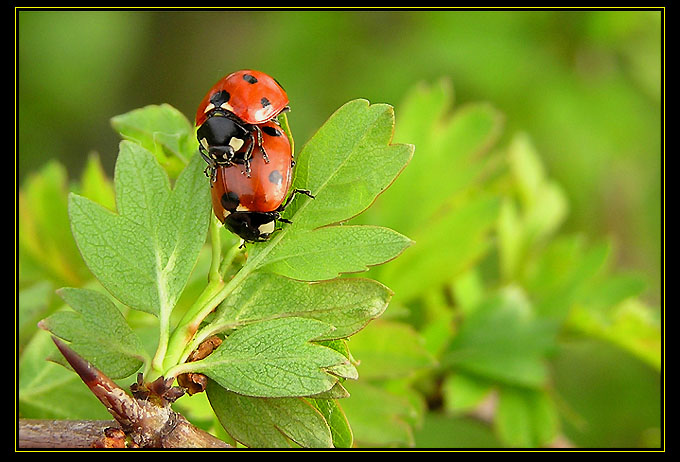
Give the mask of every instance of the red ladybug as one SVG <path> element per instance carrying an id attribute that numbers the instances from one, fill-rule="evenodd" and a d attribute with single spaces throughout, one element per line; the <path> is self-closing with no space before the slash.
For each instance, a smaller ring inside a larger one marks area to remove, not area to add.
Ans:
<path id="1" fill-rule="evenodd" d="M 275 229 L 276 220 L 290 224 L 290 220 L 280 218 L 280 214 L 296 194 L 300 193 L 313 197 L 308 190 L 295 189 L 284 204 L 292 179 L 293 158 L 290 144 L 287 136 L 275 122 L 268 122 L 260 126 L 262 134 L 262 143 L 253 149 L 251 164 L 251 176 L 246 175 L 244 158 L 247 147 L 236 152 L 230 165 L 215 167 L 215 180 L 211 184 L 211 192 L 214 214 L 229 229 L 247 242 L 257 242 L 266 241 Z M 269 153 L 268 163 L 264 157 L 263 148 Z"/>
<path id="2" fill-rule="evenodd" d="M 281 112 L 289 110 L 287 94 L 275 79 L 262 72 L 254 70 L 242 70 L 233 73 L 219 80 L 208 92 L 198 106 L 196 117 L 197 134 L 201 154 L 208 163 L 213 175 L 215 166 L 225 166 L 231 163 L 234 156 L 244 145 L 247 149 L 243 160 L 248 175 L 250 171 L 250 160 L 254 147 L 262 145 L 262 133 L 259 125 L 275 119 Z M 268 161 L 268 154 L 265 148 L 262 152 L 265 161 Z"/>

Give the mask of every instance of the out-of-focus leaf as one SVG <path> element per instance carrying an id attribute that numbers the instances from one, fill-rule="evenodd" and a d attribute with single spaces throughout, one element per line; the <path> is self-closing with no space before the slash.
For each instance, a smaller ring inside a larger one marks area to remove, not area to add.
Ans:
<path id="1" fill-rule="evenodd" d="M 477 377 L 462 373 L 454 373 L 447 375 L 442 385 L 442 393 L 444 401 L 444 406 L 447 411 L 453 414 L 462 414 L 470 411 L 480 404 L 485 397 L 491 392 L 492 388 L 491 382 Z"/>
<path id="2" fill-rule="evenodd" d="M 397 260 L 381 269 L 377 277 L 395 292 L 395 297 L 401 300 L 407 300 L 420 294 L 427 290 L 432 290 L 452 280 L 480 259 L 489 249 L 492 243 L 490 232 L 496 221 L 499 210 L 499 201 L 497 197 L 481 195 L 476 197 L 461 199 L 450 204 L 448 209 L 413 234 L 416 245 L 407 251 Z"/>
<path id="3" fill-rule="evenodd" d="M 342 401 L 342 406 L 351 424 L 355 442 L 361 447 L 403 447 L 414 446 L 413 431 L 408 421 L 413 418 L 416 411 L 411 403 L 403 397 L 392 393 L 384 389 L 368 383 L 363 380 L 346 384 L 351 397 Z"/>
<path id="4" fill-rule="evenodd" d="M 395 127 L 395 141 L 414 143 L 417 150 L 409 166 L 391 188 L 379 197 L 366 219 L 410 235 L 427 228 L 429 223 L 435 221 L 452 196 L 459 194 L 467 188 L 479 181 L 489 162 L 488 152 L 495 142 L 502 126 L 502 115 L 488 104 L 472 104 L 458 108 L 452 114 L 448 113 L 451 105 L 452 91 L 450 82 L 443 80 L 431 86 L 420 84 L 408 95 L 398 111 L 399 118 Z"/>
<path id="5" fill-rule="evenodd" d="M 549 444 L 556 437 L 559 426 L 559 420 L 556 406 L 546 392 L 538 390 L 534 390 L 511 387 L 502 387 L 500 391 L 497 412 L 494 423 L 500 439 L 510 446 L 524 448 L 540 447 Z"/>
<path id="6" fill-rule="evenodd" d="M 129 326 L 118 309 L 106 295 L 87 289 L 63 288 L 59 292 L 62 297 L 75 311 L 58 311 L 41 322 L 42 327 L 70 343 L 70 347 L 109 377 L 116 379 L 130 376 L 141 367 L 146 356 L 140 340 Z"/>
<path id="7" fill-rule="evenodd" d="M 556 324 L 536 316 L 531 305 L 517 289 L 504 291 L 487 299 L 465 319 L 442 358 L 442 363 L 446 366 L 484 377 L 490 380 L 503 382 L 512 385 L 521 385 L 531 387 L 540 387 L 546 384 L 548 372 L 545 362 L 546 356 L 555 346 Z"/>
<path id="8" fill-rule="evenodd" d="M 411 376 L 417 371 L 434 365 L 435 361 L 425 348 L 422 339 L 416 331 L 408 324 L 389 321 L 376 320 L 370 326 L 353 336 L 350 343 L 352 354 L 359 362 L 358 368 L 362 378 L 368 380 L 395 378 Z"/>
<path id="9" fill-rule="evenodd" d="M 596 338 L 608 341 L 638 357 L 654 368 L 660 371 L 662 350 L 660 321 L 652 316 L 650 308 L 635 300 L 631 300 L 618 305 L 616 308 L 610 308 L 606 316 L 601 313 L 585 307 L 577 307 L 572 311 L 568 320 L 568 326 Z"/>
<path id="10" fill-rule="evenodd" d="M 91 275 L 83 263 L 71 234 L 67 209 L 67 178 L 65 168 L 56 161 L 49 161 L 39 172 L 28 177 L 19 192 L 19 205 L 18 210 L 20 231 L 18 235 L 19 261 L 19 275 L 22 282 L 44 279 L 54 281 L 55 286 L 71 285 L 76 286 L 83 284 Z"/>
<path id="11" fill-rule="evenodd" d="M 19 339 L 19 349 L 23 348 L 37 329 L 37 324 L 40 319 L 44 318 L 50 308 L 49 300 L 53 292 L 52 284 L 48 281 L 42 281 L 34 284 L 19 291 L 18 296 L 18 318 L 17 327 Z"/>
<path id="12" fill-rule="evenodd" d="M 183 114 L 173 107 L 167 104 L 151 105 L 111 118 L 112 127 L 125 139 L 135 141 L 154 154 L 171 178 L 175 178 L 188 163 L 197 150 L 197 143 L 192 125 Z"/>
<path id="13" fill-rule="evenodd" d="M 111 419 L 111 415 L 107 411 L 77 375 L 60 365 L 45 361 L 51 353 L 58 354 L 49 334 L 39 330 L 27 346 L 19 362 L 18 387 L 18 408 L 19 416 L 23 418 L 52 419 Z"/>
<path id="14" fill-rule="evenodd" d="M 81 178 L 80 188 L 79 193 L 83 196 L 103 206 L 112 211 L 116 211 L 115 197 L 115 193 L 112 182 L 107 176 L 102 166 L 98 154 L 90 154 Z"/>

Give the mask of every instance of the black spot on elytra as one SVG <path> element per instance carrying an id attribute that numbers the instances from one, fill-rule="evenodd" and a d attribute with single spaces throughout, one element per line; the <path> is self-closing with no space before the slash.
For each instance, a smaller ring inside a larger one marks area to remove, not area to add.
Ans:
<path id="1" fill-rule="evenodd" d="M 255 77 L 250 74 L 244 74 L 243 77 L 244 80 L 250 84 L 254 84 L 258 82 L 258 81 Z"/>
<path id="2" fill-rule="evenodd" d="M 270 102 L 266 97 L 262 97 L 260 102 L 261 102 L 262 107 L 264 108 L 272 104 Z"/>
<path id="3" fill-rule="evenodd" d="M 269 178 L 268 178 L 271 183 L 276 185 L 280 185 L 283 179 L 283 177 L 280 171 L 279 170 L 275 170 L 270 173 Z"/>
<path id="4" fill-rule="evenodd" d="M 223 194 L 221 198 L 221 203 L 223 207 L 227 210 L 232 211 L 236 210 L 240 202 L 238 196 L 235 192 L 231 191 Z"/>
<path id="5" fill-rule="evenodd" d="M 220 90 L 222 91 L 216 93 L 210 98 L 210 102 L 217 107 L 218 107 L 222 104 L 228 102 L 230 98 L 230 94 L 226 91 L 224 90 Z"/>
<path id="6" fill-rule="evenodd" d="M 281 132 L 274 127 L 270 126 L 263 126 L 261 129 L 264 133 L 270 136 L 275 137 L 281 136 Z"/>

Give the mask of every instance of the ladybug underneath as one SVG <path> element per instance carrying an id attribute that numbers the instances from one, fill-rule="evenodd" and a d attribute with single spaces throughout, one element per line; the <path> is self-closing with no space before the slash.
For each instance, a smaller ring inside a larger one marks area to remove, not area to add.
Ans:
<path id="1" fill-rule="evenodd" d="M 269 161 L 267 150 L 263 148 L 263 135 L 260 125 L 273 120 L 281 113 L 289 110 L 287 94 L 276 80 L 262 72 L 254 70 L 241 70 L 228 75 L 217 82 L 208 92 L 199 105 L 196 115 L 197 136 L 201 154 L 208 164 L 208 170 L 213 181 L 216 166 L 227 166 L 233 163 L 242 163 L 245 167 L 246 176 L 251 173 L 250 161 L 256 146 L 262 148 L 262 153 L 265 163 Z M 245 149 L 237 162 L 234 160 L 236 155 L 245 145 Z"/>
<path id="2" fill-rule="evenodd" d="M 313 198 L 309 191 L 295 188 L 285 202 L 292 180 L 292 168 L 294 164 L 290 143 L 287 136 L 275 122 L 269 122 L 261 125 L 262 141 L 256 148 L 245 146 L 234 154 L 231 165 L 215 167 L 215 179 L 211 183 L 211 196 L 215 215 L 226 227 L 247 242 L 265 242 L 275 230 L 276 221 L 291 223 L 279 216 L 296 194 L 303 194 Z M 248 150 L 252 152 L 252 176 L 245 175 L 245 157 Z M 265 148 L 269 155 L 266 161 L 264 156 Z"/>

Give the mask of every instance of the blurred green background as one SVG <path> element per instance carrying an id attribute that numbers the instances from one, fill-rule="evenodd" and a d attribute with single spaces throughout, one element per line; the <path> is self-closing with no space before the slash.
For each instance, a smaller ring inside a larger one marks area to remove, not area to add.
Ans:
<path id="1" fill-rule="evenodd" d="M 19 16 L 19 179 L 51 158 L 61 159 L 72 172 L 79 172 L 89 150 L 99 152 L 107 169 L 113 168 L 118 137 L 109 126 L 110 117 L 149 104 L 169 103 L 191 118 L 202 96 L 219 77 L 241 68 L 256 68 L 274 75 L 287 89 L 293 111 L 290 118 L 298 144 L 308 139 L 314 131 L 340 104 L 357 97 L 397 105 L 414 84 L 447 76 L 454 82 L 456 104 L 488 100 L 506 115 L 506 135 L 520 129 L 530 134 L 549 171 L 566 189 L 571 206 L 568 227 L 616 237 L 622 263 L 650 275 L 650 295 L 658 297 L 660 258 L 660 134 L 660 11 L 158 11 L 113 11 L 20 11 Z"/>
<path id="2" fill-rule="evenodd" d="M 191 119 L 201 98 L 217 79 L 237 69 L 252 68 L 274 75 L 287 91 L 293 108 L 289 117 L 298 150 L 335 109 L 352 98 L 395 104 L 399 128 L 399 105 L 415 84 L 448 78 L 454 89 L 454 107 L 474 102 L 488 102 L 504 115 L 504 127 L 498 145 L 507 145 L 518 130 L 528 134 L 548 173 L 564 190 L 570 209 L 562 231 L 577 232 L 593 240 L 609 238 L 614 245 L 615 267 L 639 274 L 647 285 L 642 297 L 651 307 L 661 302 L 662 175 L 661 74 L 662 13 L 658 11 L 445 11 L 252 11 L 188 10 L 124 11 L 19 10 L 18 14 L 18 175 L 20 183 L 52 158 L 65 164 L 72 179 L 80 176 L 89 152 L 97 151 L 107 172 L 112 174 L 119 138 L 108 122 L 111 117 L 150 104 L 170 103 Z M 658 397 L 658 376 L 630 358 L 620 359 L 607 348 L 595 348 L 602 361 L 634 362 L 627 370 L 636 379 L 622 378 L 636 390 L 629 398 L 653 404 Z M 581 444 L 639 445 L 642 431 L 633 425 L 594 439 L 581 438 Z M 579 344 L 556 359 L 557 374 L 566 378 L 581 362 L 599 361 Z M 600 379 L 595 401 L 607 398 L 609 376 Z M 653 427 L 660 411 L 636 417 Z M 485 446 L 487 435 L 471 432 L 472 441 Z M 430 419 L 419 435 L 427 442 L 427 425 L 440 425 Z M 578 393 L 576 385 L 563 393 Z"/>

